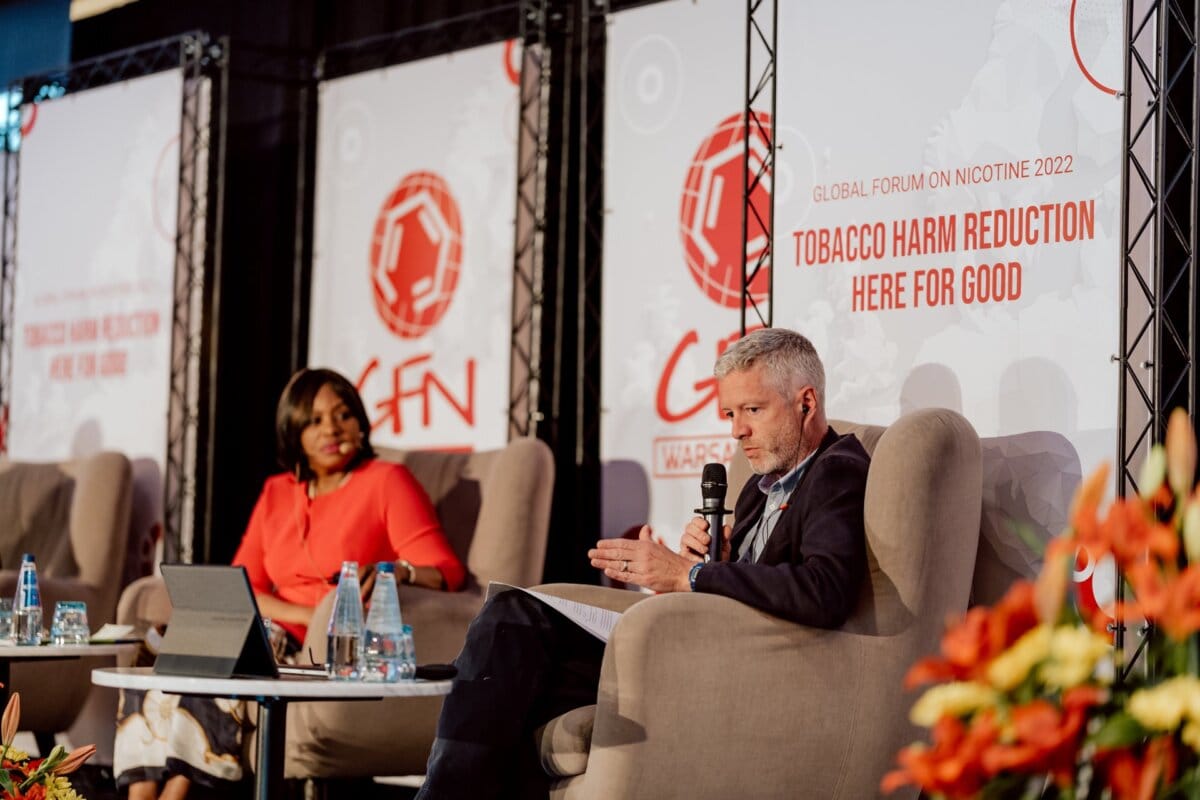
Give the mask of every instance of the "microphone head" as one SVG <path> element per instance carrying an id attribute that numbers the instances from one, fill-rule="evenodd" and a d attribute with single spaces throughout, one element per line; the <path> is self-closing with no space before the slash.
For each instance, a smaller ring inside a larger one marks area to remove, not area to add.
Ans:
<path id="1" fill-rule="evenodd" d="M 723 506 L 727 490 L 727 478 L 725 465 L 719 463 L 707 463 L 702 470 L 701 491 L 705 507 L 719 508 Z"/>
<path id="2" fill-rule="evenodd" d="M 343 455 L 348 454 L 352 452 L 357 448 L 352 443 L 348 442 L 341 442 L 338 446 L 338 452 Z"/>

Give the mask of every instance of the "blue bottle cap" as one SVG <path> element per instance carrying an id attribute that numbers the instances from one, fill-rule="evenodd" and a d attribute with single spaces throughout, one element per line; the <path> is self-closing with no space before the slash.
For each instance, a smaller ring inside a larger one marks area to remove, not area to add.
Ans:
<path id="1" fill-rule="evenodd" d="M 22 562 L 35 562 L 35 556 L 31 553 L 25 553 L 22 557 Z"/>
<path id="2" fill-rule="evenodd" d="M 393 562 L 389 561 L 382 561 L 377 563 L 377 570 L 382 573 L 390 573 L 394 574 L 395 570 L 395 566 Z"/>

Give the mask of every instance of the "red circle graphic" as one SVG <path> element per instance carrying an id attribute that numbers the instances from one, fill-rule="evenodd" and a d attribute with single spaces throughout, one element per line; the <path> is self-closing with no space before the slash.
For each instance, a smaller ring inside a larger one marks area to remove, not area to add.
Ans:
<path id="1" fill-rule="evenodd" d="M 685 259 L 690 273 L 706 296 L 725 307 L 740 308 L 743 275 L 747 264 L 753 264 L 765 250 L 767 239 L 764 224 L 757 222 L 753 213 L 747 219 L 747 246 L 742 250 L 742 205 L 744 178 L 743 162 L 746 137 L 743 112 L 739 112 L 723 119 L 696 151 L 686 177 L 680 210 L 680 232 L 683 242 Z M 772 122 L 768 114 L 756 111 L 750 134 L 750 163 L 752 172 L 766 157 Z M 761 213 L 765 222 L 770 200 L 771 185 L 769 173 L 754 187 L 750 201 Z M 756 304 L 767 300 L 769 265 L 764 264 L 751 283 L 748 291 Z"/>
<path id="2" fill-rule="evenodd" d="M 1099 90 L 1114 96 L 1118 94 L 1117 90 L 1102 83 L 1094 77 L 1083 62 L 1077 43 L 1076 30 L 1076 12 L 1077 0 L 1072 0 L 1069 13 L 1069 34 L 1074 58 L 1081 72 L 1088 81 Z"/>
<path id="3" fill-rule="evenodd" d="M 418 172 L 406 175 L 382 205 L 375 224 L 370 248 L 369 273 L 376 310 L 389 329 L 401 338 L 418 338 L 436 326 L 448 308 L 457 284 L 462 254 L 460 212 L 446 181 L 434 173 Z"/>
<path id="4" fill-rule="evenodd" d="M 521 64 L 523 56 L 522 51 L 518 46 L 517 40 L 511 39 L 505 42 L 503 54 L 505 74 L 508 80 L 514 85 L 519 85 L 520 81 Z"/>
<path id="5" fill-rule="evenodd" d="M 30 135 L 35 125 L 38 111 L 38 107 L 36 103 L 29 103 L 24 107 L 29 111 L 26 119 L 22 120 L 20 126 L 20 133 L 22 137 L 26 137 Z"/>

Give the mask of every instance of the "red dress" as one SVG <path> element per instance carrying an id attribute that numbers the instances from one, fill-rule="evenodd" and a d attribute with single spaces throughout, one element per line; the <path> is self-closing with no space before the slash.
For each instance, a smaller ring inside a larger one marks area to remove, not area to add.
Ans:
<path id="1" fill-rule="evenodd" d="M 404 466 L 374 458 L 354 470 L 346 483 L 332 492 L 309 499 L 306 486 L 289 473 L 272 476 L 265 483 L 233 562 L 245 567 L 255 592 L 269 593 L 289 603 L 315 607 L 333 587 L 343 561 L 352 559 L 362 565 L 377 561 L 405 559 L 416 566 L 438 567 L 451 591 L 459 589 L 465 580 L 465 569 L 447 542 L 428 496 Z M 301 642 L 307 630 L 300 624 L 279 623 Z"/>

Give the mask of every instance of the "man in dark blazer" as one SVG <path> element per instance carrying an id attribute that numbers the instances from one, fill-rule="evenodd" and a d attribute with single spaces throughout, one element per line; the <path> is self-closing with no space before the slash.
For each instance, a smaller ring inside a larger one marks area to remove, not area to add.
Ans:
<path id="1" fill-rule="evenodd" d="M 810 341 L 791 330 L 766 328 L 749 334 L 726 349 L 714 367 L 721 410 L 756 474 L 741 491 L 735 509 L 736 526 L 724 530 L 721 562 L 705 563 L 711 533 L 704 519 L 695 517 L 684 530 L 678 554 L 655 541 L 647 525 L 636 540 L 602 540 L 588 553 L 592 564 L 614 579 L 662 592 L 709 592 L 731 597 L 770 614 L 815 627 L 838 628 L 851 614 L 866 567 L 863 504 L 869 457 L 854 436 L 838 436 L 827 424 L 824 408 L 824 369 Z M 538 600 L 520 592 L 504 592 L 491 599 L 469 629 L 465 646 L 456 663 L 459 673 L 443 707 L 426 781 L 417 798 L 546 797 L 548 785 L 534 745 L 533 730 L 566 710 L 594 703 L 604 644 Z"/>

